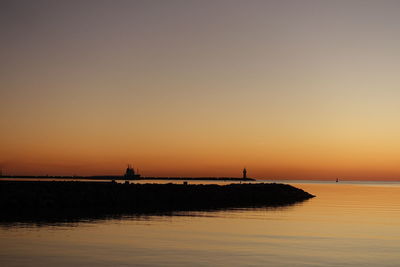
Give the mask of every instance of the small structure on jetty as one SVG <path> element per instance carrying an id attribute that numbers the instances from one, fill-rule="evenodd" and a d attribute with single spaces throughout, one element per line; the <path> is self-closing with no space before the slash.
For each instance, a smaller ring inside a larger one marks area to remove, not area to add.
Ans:
<path id="1" fill-rule="evenodd" d="M 140 179 L 140 173 L 139 175 L 137 170 L 136 174 L 134 168 L 130 165 L 128 164 L 126 171 L 124 175 L 124 178 L 127 179 Z"/>

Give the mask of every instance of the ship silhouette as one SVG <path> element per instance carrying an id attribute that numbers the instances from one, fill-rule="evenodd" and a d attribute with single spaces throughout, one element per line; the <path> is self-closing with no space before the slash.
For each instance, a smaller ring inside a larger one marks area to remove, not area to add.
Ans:
<path id="1" fill-rule="evenodd" d="M 131 180 L 136 179 L 140 179 L 140 174 L 138 174 L 138 170 L 136 174 L 134 168 L 130 165 L 128 164 L 126 171 L 124 175 L 124 178 L 127 179 Z"/>

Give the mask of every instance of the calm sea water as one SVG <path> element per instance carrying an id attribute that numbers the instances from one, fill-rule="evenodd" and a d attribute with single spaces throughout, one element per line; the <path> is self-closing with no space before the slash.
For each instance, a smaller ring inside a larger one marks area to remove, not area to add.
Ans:
<path id="1" fill-rule="evenodd" d="M 90 220 L 78 222 L 45 224 L 0 224 L 0 266 L 181 266 L 372 266 L 400 266 L 400 183 L 364 183 L 360 182 L 346 183 L 320 183 L 303 181 L 290 183 L 317 196 L 310 200 L 293 206 L 278 208 L 243 209 L 208 212 L 177 213 L 173 216 L 126 217 L 117 219 Z"/>

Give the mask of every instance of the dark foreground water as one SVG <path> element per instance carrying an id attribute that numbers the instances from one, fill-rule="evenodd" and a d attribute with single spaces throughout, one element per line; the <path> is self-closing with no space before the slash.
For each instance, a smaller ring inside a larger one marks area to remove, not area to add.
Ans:
<path id="1" fill-rule="evenodd" d="M 0 224 L 0 266 L 178 266 L 365 266 L 398 266 L 400 261 L 400 183 L 317 183 L 304 182 L 291 184 L 318 196 L 294 206 L 280 208 L 246 209 L 206 212 L 177 213 L 173 216 L 128 217 L 112 219 L 96 219 L 78 222 L 56 223 L 30 223 Z"/>

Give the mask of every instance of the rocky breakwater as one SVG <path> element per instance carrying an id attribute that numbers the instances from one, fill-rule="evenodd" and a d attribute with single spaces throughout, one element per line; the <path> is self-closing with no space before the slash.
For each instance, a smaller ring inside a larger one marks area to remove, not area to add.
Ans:
<path id="1" fill-rule="evenodd" d="M 0 181 L 0 219 L 11 220 L 25 218 L 35 219 L 102 216 L 162 212 L 221 209 L 243 207 L 279 206 L 288 205 L 314 197 L 314 196 L 298 188 L 286 184 L 266 183 L 219 185 L 211 184 L 200 185 L 182 184 L 124 184 L 112 182 L 76 182 L 54 181 Z"/>

